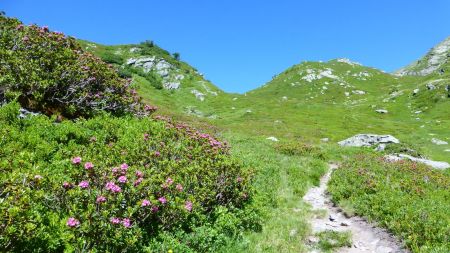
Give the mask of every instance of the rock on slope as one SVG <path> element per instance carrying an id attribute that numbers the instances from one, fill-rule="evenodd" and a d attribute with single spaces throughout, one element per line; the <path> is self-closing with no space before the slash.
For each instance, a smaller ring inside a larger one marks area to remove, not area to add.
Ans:
<path id="1" fill-rule="evenodd" d="M 399 70 L 393 74 L 401 76 L 408 75 L 415 75 L 424 76 L 432 73 L 436 71 L 440 71 L 440 67 L 444 64 L 448 62 L 450 57 L 450 36 L 443 41 L 431 49 L 424 57 L 417 61 Z"/>

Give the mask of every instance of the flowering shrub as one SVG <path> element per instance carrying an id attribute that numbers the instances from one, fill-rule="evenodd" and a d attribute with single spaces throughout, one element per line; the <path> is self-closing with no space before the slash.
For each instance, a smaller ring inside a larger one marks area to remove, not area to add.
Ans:
<path id="1" fill-rule="evenodd" d="M 228 146 L 209 135 L 200 133 L 184 125 L 179 125 L 167 120 L 145 118 L 98 116 L 88 120 L 66 121 L 56 124 L 45 116 L 34 116 L 22 120 L 17 118 L 18 104 L 10 103 L 0 108 L 0 211 L 0 248 L 9 251 L 26 251 L 30 249 L 59 252 L 64 251 L 161 251 L 170 249 L 184 251 L 210 251 L 227 237 L 238 234 L 239 230 L 251 226 L 252 211 L 245 208 L 252 195 L 250 187 L 250 172 L 244 168 L 228 154 Z"/>
<path id="2" fill-rule="evenodd" d="M 351 158 L 341 165 L 333 174 L 328 187 L 333 199 L 337 203 L 345 203 L 358 214 L 376 220 L 380 225 L 385 227 L 401 238 L 412 252 L 450 252 L 450 220 L 448 215 L 450 207 L 450 178 L 449 173 L 430 168 L 424 165 L 408 161 L 389 162 L 377 154 L 366 154 L 362 153 Z"/>
<path id="3" fill-rule="evenodd" d="M 118 115 L 128 113 L 147 114 L 154 110 L 153 106 L 147 112 L 140 101 L 140 97 L 129 87 L 130 81 L 120 78 L 112 67 L 91 54 L 83 51 L 74 38 L 68 37 L 59 32 L 52 32 L 46 27 L 39 27 L 35 25 L 25 26 L 17 20 L 0 16 L 0 98 L 5 97 L 10 100 L 17 98 L 23 107 L 33 110 L 41 111 L 47 114 L 61 114 L 66 117 L 91 116 L 100 111 L 107 111 Z"/>

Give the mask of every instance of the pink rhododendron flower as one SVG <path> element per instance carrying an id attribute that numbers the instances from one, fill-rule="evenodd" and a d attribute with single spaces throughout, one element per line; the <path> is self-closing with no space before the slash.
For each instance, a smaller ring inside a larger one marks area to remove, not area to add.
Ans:
<path id="1" fill-rule="evenodd" d="M 235 180 L 240 183 L 241 182 L 244 180 L 240 177 L 239 177 Z"/>
<path id="2" fill-rule="evenodd" d="M 169 176 L 166 180 L 166 182 L 169 186 L 170 185 L 174 182 L 173 181 Z"/>
<path id="3" fill-rule="evenodd" d="M 97 203 L 101 203 L 106 202 L 106 197 L 101 195 L 97 197 L 96 202 Z"/>
<path id="4" fill-rule="evenodd" d="M 192 202 L 188 201 L 186 201 L 185 204 L 185 206 L 184 206 L 187 211 L 191 212 L 192 210 L 192 204 L 193 206 Z"/>
<path id="5" fill-rule="evenodd" d="M 159 151 L 155 151 L 154 155 L 157 157 L 161 156 L 160 155 L 160 152 Z"/>
<path id="6" fill-rule="evenodd" d="M 127 170 L 129 166 L 125 163 L 124 163 L 122 164 L 121 164 L 120 168 L 123 170 Z"/>
<path id="7" fill-rule="evenodd" d="M 81 157 L 75 157 L 72 159 L 72 163 L 75 164 L 80 164 L 82 160 Z"/>
<path id="8" fill-rule="evenodd" d="M 152 212 L 154 213 L 158 211 L 160 209 L 156 206 L 152 206 L 151 209 Z"/>
<path id="9" fill-rule="evenodd" d="M 68 182 L 63 182 L 63 188 L 67 189 L 72 188 L 72 184 Z"/>
<path id="10" fill-rule="evenodd" d="M 119 170 L 119 168 L 115 167 L 113 169 L 112 167 L 112 172 L 115 173 L 117 173 Z"/>
<path id="11" fill-rule="evenodd" d="M 72 217 L 70 217 L 67 221 L 67 226 L 72 227 L 76 227 L 81 223 L 78 220 Z"/>
<path id="12" fill-rule="evenodd" d="M 143 179 L 144 178 L 138 178 L 134 183 L 134 185 L 135 187 L 142 183 Z"/>
<path id="13" fill-rule="evenodd" d="M 163 204 L 166 204 L 167 203 L 167 199 L 165 197 L 162 197 L 158 198 L 158 201 Z"/>
<path id="14" fill-rule="evenodd" d="M 183 191 L 183 186 L 181 184 L 177 184 L 176 187 L 176 188 L 179 192 Z"/>
<path id="15" fill-rule="evenodd" d="M 145 198 L 142 202 L 141 206 L 143 207 L 148 206 L 152 203 L 148 200 L 146 199 Z"/>
<path id="16" fill-rule="evenodd" d="M 89 182 L 87 181 L 81 181 L 78 186 L 79 186 L 79 187 L 84 189 L 89 187 Z"/>
<path id="17" fill-rule="evenodd" d="M 111 219 L 110 217 L 110 222 L 115 225 L 119 224 L 121 222 L 119 218 L 113 217 Z"/>
<path id="18" fill-rule="evenodd" d="M 126 176 L 120 176 L 118 179 L 119 182 L 122 183 L 126 183 L 127 181 L 127 180 Z"/>
<path id="19" fill-rule="evenodd" d="M 144 175 L 142 171 L 137 170 L 135 174 L 136 174 L 136 177 L 140 178 L 144 176 L 142 175 Z"/>
<path id="20" fill-rule="evenodd" d="M 115 193 L 121 192 L 121 188 L 113 182 L 107 182 L 105 186 L 105 189 Z"/>
<path id="21" fill-rule="evenodd" d="M 131 223 L 130 219 L 126 218 L 125 217 L 122 221 L 123 226 L 127 228 L 131 227 Z"/>
<path id="22" fill-rule="evenodd" d="M 144 139 L 146 142 L 149 138 L 149 135 L 150 134 L 146 133 L 144 135 Z"/>
<path id="23" fill-rule="evenodd" d="M 87 170 L 91 170 L 94 166 L 91 162 L 87 162 L 84 164 L 84 168 Z"/>

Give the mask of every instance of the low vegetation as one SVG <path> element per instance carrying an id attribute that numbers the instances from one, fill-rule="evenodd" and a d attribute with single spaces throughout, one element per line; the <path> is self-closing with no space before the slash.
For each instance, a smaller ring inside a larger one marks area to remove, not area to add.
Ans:
<path id="1" fill-rule="evenodd" d="M 88 120 L 67 121 L 57 124 L 46 116 L 32 116 L 25 119 L 18 119 L 18 105 L 13 103 L 0 107 L 0 129 L 2 137 L 0 141 L 0 247 L 9 251 L 25 251 L 32 248 L 38 251 L 59 252 L 63 250 L 74 251 L 165 251 L 171 249 L 184 252 L 191 251 L 205 252 L 214 250 L 240 230 L 256 226 L 258 221 L 252 210 L 244 207 L 252 200 L 251 173 L 230 156 L 227 144 L 219 141 L 208 135 L 200 133 L 184 125 L 176 125 L 170 122 L 145 118 L 99 116 Z"/>
<path id="2" fill-rule="evenodd" d="M 402 239 L 413 252 L 450 252 L 450 235 L 448 210 L 450 209 L 450 177 L 448 172 L 432 169 L 423 165 L 406 161 L 390 162 L 375 154 L 367 153 L 362 153 L 348 159 L 333 174 L 329 184 L 329 190 L 335 203 L 347 208 L 359 215 L 365 216 L 375 221 L 380 225 L 387 228 Z"/>

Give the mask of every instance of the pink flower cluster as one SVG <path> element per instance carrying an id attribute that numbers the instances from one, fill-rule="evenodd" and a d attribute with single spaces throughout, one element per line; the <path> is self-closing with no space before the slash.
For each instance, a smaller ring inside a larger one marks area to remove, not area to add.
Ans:
<path id="1" fill-rule="evenodd" d="M 121 187 L 117 185 L 113 182 L 109 181 L 111 182 L 107 182 L 105 186 L 105 189 L 114 193 L 118 193 L 122 191 Z"/>
<path id="2" fill-rule="evenodd" d="M 76 227 L 80 225 L 80 222 L 76 219 L 72 217 L 70 217 L 67 221 L 66 225 L 70 227 Z"/>
<path id="3" fill-rule="evenodd" d="M 89 182 L 87 181 L 81 181 L 78 186 L 83 189 L 85 189 L 89 187 Z"/>
<path id="4" fill-rule="evenodd" d="M 184 206 L 187 211 L 191 212 L 192 210 L 193 205 L 192 202 L 188 201 L 186 201 L 185 204 L 185 206 Z"/>
<path id="5" fill-rule="evenodd" d="M 84 168 L 87 170 L 92 170 L 94 167 L 93 163 L 89 162 L 87 162 L 84 164 Z"/>
<path id="6" fill-rule="evenodd" d="M 125 218 L 121 219 L 116 217 L 114 217 L 110 218 L 110 220 L 111 224 L 116 225 L 120 224 L 121 222 L 122 224 L 125 228 L 128 228 L 132 226 L 131 221 L 129 218 Z"/>
<path id="7" fill-rule="evenodd" d="M 72 159 L 72 163 L 75 164 L 80 164 L 82 160 L 81 157 L 75 157 Z"/>
<path id="8" fill-rule="evenodd" d="M 106 202 L 106 197 L 101 195 L 97 197 L 96 202 L 97 203 L 99 204 L 102 203 Z"/>

